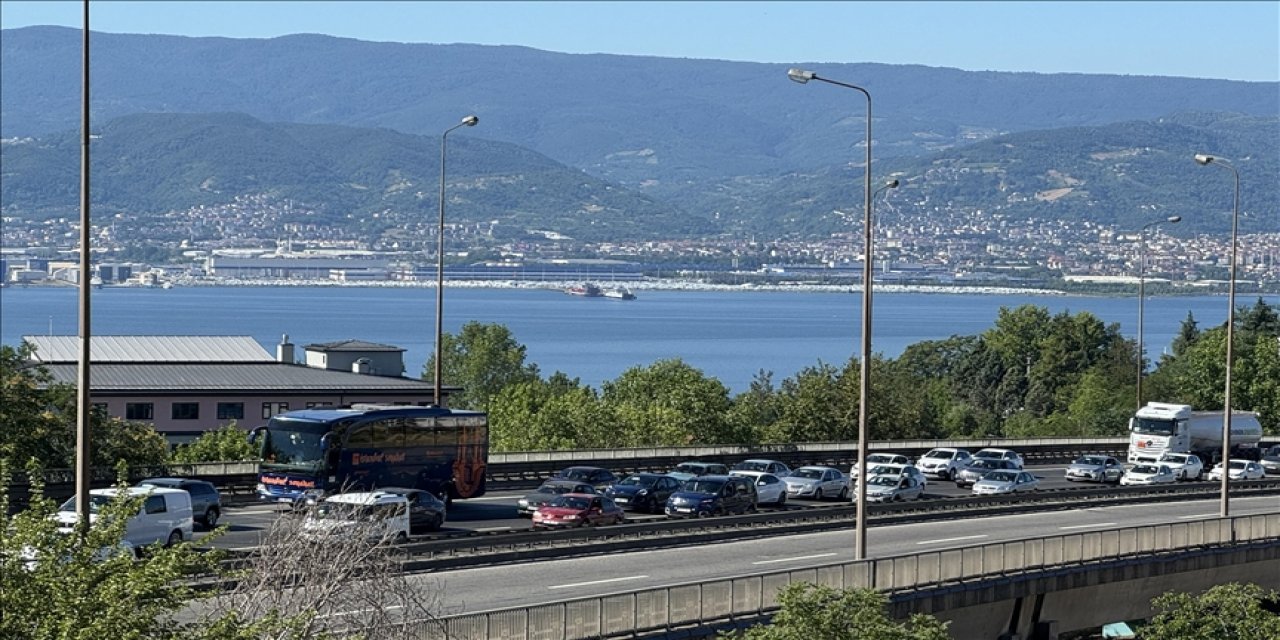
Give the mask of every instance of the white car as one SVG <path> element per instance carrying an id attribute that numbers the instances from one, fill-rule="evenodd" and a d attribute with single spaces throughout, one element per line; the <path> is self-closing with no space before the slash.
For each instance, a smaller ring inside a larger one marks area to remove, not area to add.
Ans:
<path id="1" fill-rule="evenodd" d="M 1125 486 L 1138 485 L 1171 484 L 1177 482 L 1178 476 L 1167 464 L 1139 463 L 1127 471 L 1120 479 L 1120 484 Z"/>
<path id="2" fill-rule="evenodd" d="M 170 546 L 192 539 L 194 522 L 190 495 L 186 490 L 156 487 L 145 485 L 125 488 L 128 498 L 142 498 L 143 503 L 139 512 L 130 518 L 123 539 L 133 550 L 155 544 Z M 115 488 L 89 490 L 90 525 L 96 522 L 100 511 L 115 499 L 119 490 Z M 79 520 L 76 510 L 76 499 L 75 495 L 63 504 L 55 515 L 61 533 L 71 533 Z"/>
<path id="3" fill-rule="evenodd" d="M 1025 462 L 1022 456 L 1014 451 L 1008 449 L 992 448 L 984 448 L 973 454 L 973 457 L 977 459 L 993 459 L 1008 460 L 1014 463 L 1020 469 L 1024 468 Z"/>
<path id="4" fill-rule="evenodd" d="M 873 467 L 878 464 L 891 464 L 910 465 L 911 461 L 909 457 L 901 454 L 880 452 L 868 454 L 867 459 L 869 465 Z M 850 476 L 857 477 L 862 466 L 858 462 L 854 462 L 851 467 Z"/>
<path id="5" fill-rule="evenodd" d="M 849 479 L 839 470 L 831 467 L 815 466 L 804 466 L 792 471 L 790 475 L 782 479 L 786 485 L 786 490 L 790 497 L 797 498 L 808 498 L 819 500 L 829 497 L 834 497 L 842 500 L 848 497 Z"/>
<path id="6" fill-rule="evenodd" d="M 410 520 L 407 497 L 394 493 L 373 491 L 369 492 L 355 492 L 333 495 L 323 500 L 308 512 L 302 526 L 302 533 L 305 537 L 314 538 L 335 535 L 362 535 L 371 542 L 387 542 L 402 543 L 407 541 L 410 534 Z"/>
<path id="7" fill-rule="evenodd" d="M 1038 487 L 1038 478 L 1027 471 L 1010 471 L 1002 470 L 989 472 L 980 480 L 973 485 L 973 493 L 977 495 L 993 495 L 1035 491 Z"/>
<path id="8" fill-rule="evenodd" d="M 1258 462 L 1246 460 L 1233 459 L 1229 461 L 1229 476 L 1230 480 L 1244 480 L 1263 479 L 1265 475 L 1263 468 Z M 1209 473 L 1208 479 L 1211 481 L 1221 481 L 1223 465 L 1220 461 Z"/>
<path id="9" fill-rule="evenodd" d="M 772 473 L 760 471 L 751 471 L 739 470 L 730 472 L 729 475 L 740 476 L 749 478 L 754 482 L 757 492 L 757 504 L 773 504 L 779 506 L 785 506 L 787 499 L 787 492 L 785 482 Z"/>
<path id="10" fill-rule="evenodd" d="M 944 480 L 952 480 L 958 472 L 966 467 L 972 458 L 971 454 L 967 450 L 951 448 L 937 448 L 928 452 L 917 461 L 917 465 L 925 475 Z"/>
<path id="11" fill-rule="evenodd" d="M 922 497 L 924 488 L 918 479 L 910 476 L 900 476 L 882 475 L 880 476 L 873 476 L 868 480 L 866 490 L 866 498 L 868 502 L 893 502 L 918 499 Z"/>
<path id="12" fill-rule="evenodd" d="M 1196 480 L 1202 477 L 1204 470 L 1204 464 L 1197 455 L 1186 453 L 1166 453 L 1159 459 L 1158 464 L 1168 466 L 1174 473 L 1178 480 Z"/>
<path id="13" fill-rule="evenodd" d="M 791 471 L 788 465 L 780 461 L 763 459 L 748 459 L 736 464 L 731 467 L 730 471 L 759 471 L 771 473 L 781 478 L 787 476 Z"/>
<path id="14" fill-rule="evenodd" d="M 897 477 L 907 476 L 916 479 L 922 487 L 927 487 L 928 481 L 926 477 L 918 468 L 913 465 L 907 464 L 893 464 L 886 463 L 873 465 L 869 468 L 869 475 L 873 477 L 879 475 L 887 475 Z M 854 478 L 854 482 L 857 483 L 857 478 Z"/>

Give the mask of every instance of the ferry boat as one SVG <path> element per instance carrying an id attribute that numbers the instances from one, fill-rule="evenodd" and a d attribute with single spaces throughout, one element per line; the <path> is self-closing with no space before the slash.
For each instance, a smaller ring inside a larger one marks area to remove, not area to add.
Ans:
<path id="1" fill-rule="evenodd" d="M 609 298 L 625 300 L 633 300 L 636 298 L 635 294 L 625 287 L 614 287 L 604 291 L 603 296 Z"/>
<path id="2" fill-rule="evenodd" d="M 565 292 L 570 295 L 586 297 L 600 297 L 604 294 L 598 286 L 590 283 L 584 283 L 568 287 Z"/>

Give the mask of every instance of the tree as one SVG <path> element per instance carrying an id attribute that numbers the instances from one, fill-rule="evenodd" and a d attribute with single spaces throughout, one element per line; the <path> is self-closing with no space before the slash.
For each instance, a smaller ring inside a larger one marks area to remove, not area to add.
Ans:
<path id="1" fill-rule="evenodd" d="M 257 459 L 258 454 L 248 440 L 248 434 L 233 422 L 221 428 L 204 433 L 191 443 L 179 447 L 172 453 L 172 461 L 176 463 L 189 463 L 250 460 Z"/>
<path id="2" fill-rule="evenodd" d="M 525 381 L 505 386 L 495 397 L 490 408 L 490 443 L 495 451 L 529 451 L 594 448 L 613 444 L 605 435 L 608 415 L 595 391 L 558 371 L 547 381 L 539 380 Z"/>
<path id="3" fill-rule="evenodd" d="M 1148 624 L 1138 629 L 1141 640 L 1180 640 L 1209 637 L 1237 640 L 1275 640 L 1280 629 L 1280 615 L 1273 610 L 1280 605 L 1280 593 L 1266 590 L 1255 584 L 1229 583 L 1213 587 L 1198 595 L 1175 592 L 1167 593 L 1152 600 L 1152 606 L 1157 613 Z M 1265 608 L 1264 601 L 1270 601 L 1272 610 Z"/>
<path id="4" fill-rule="evenodd" d="M 685 446 L 697 443 L 722 443 L 731 440 L 726 418 L 730 405 L 728 390 L 718 379 L 710 378 L 679 359 L 658 360 L 648 367 L 633 367 L 623 372 L 618 378 L 604 383 L 601 398 L 612 419 L 621 443 L 625 446 L 673 445 Z"/>
<path id="5" fill-rule="evenodd" d="M 857 393 L 850 397 L 843 387 L 841 371 L 829 364 L 819 362 L 816 366 L 804 368 L 793 377 L 783 380 L 779 392 L 777 420 L 763 433 L 765 442 L 795 442 L 849 440 L 857 438 Z M 854 374 L 850 382 L 856 389 L 857 379 Z"/>
<path id="6" fill-rule="evenodd" d="M 1180 326 L 1178 334 L 1174 339 L 1171 346 L 1172 356 L 1175 358 L 1180 356 L 1188 350 L 1196 341 L 1199 337 L 1200 331 L 1192 313 L 1189 310 L 1187 316 L 1183 321 Z"/>
<path id="7" fill-rule="evenodd" d="M 778 418 L 780 410 L 778 394 L 773 385 L 772 372 L 759 370 L 753 378 L 748 390 L 734 397 L 726 419 L 732 442 L 748 445 L 757 444 Z"/>
<path id="8" fill-rule="evenodd" d="M 28 507 L 4 518 L 0 535 L 0 637 L 17 639 L 86 640 L 97 638 L 124 638 L 218 640 L 261 637 L 262 632 L 288 630 L 289 623 L 281 620 L 251 623 L 224 618 L 211 621 L 211 625 L 197 625 L 176 619 L 173 614 L 191 601 L 205 597 L 187 577 L 193 575 L 221 575 L 220 552 L 199 553 L 189 542 L 166 548 L 151 548 L 138 556 L 120 545 L 129 517 L 141 508 L 142 498 L 131 498 L 121 490 L 113 502 L 100 508 L 86 537 L 58 532 L 58 522 L 51 517 L 58 506 L 45 497 L 37 480 Z M 0 512 L 10 513 L 7 491 Z M 0 478 L 7 488 L 10 474 L 3 471 Z M 30 469 L 29 477 L 40 478 L 39 468 Z M 295 635 L 277 635 L 273 637 L 300 638 Z"/>
<path id="9" fill-rule="evenodd" d="M 502 325 L 467 322 L 457 337 L 447 333 L 442 334 L 441 350 L 444 360 L 442 370 L 443 382 L 451 386 L 460 386 L 464 389 L 450 398 L 450 404 L 458 408 L 488 411 L 492 399 L 504 387 L 510 384 L 534 380 L 539 377 L 537 365 L 525 363 L 527 348 L 515 340 L 508 328 Z M 424 367 L 423 380 L 434 380 L 435 357 L 434 352 Z"/>
<path id="10" fill-rule="evenodd" d="M 744 640 L 808 640 L 819 638 L 826 640 L 948 640 L 947 624 L 927 615 L 914 614 L 905 622 L 894 621 L 886 613 L 888 597 L 872 589 L 852 589 L 838 590 L 830 587 L 805 583 L 791 583 L 781 589 L 778 598 L 781 609 L 774 617 L 771 625 L 753 627 L 743 634 Z"/>

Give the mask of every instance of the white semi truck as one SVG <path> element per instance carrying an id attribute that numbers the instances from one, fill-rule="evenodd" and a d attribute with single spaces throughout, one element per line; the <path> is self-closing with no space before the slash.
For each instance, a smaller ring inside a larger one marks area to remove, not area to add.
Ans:
<path id="1" fill-rule="evenodd" d="M 1224 415 L 1222 410 L 1195 412 L 1190 405 L 1149 402 L 1129 420 L 1130 441 L 1127 458 L 1130 463 L 1157 461 L 1164 453 L 1195 453 L 1207 464 L 1221 458 Z M 1256 414 L 1251 412 L 1232 411 L 1230 445 L 1232 458 L 1257 459 L 1258 444 L 1262 436 L 1262 429 Z"/>

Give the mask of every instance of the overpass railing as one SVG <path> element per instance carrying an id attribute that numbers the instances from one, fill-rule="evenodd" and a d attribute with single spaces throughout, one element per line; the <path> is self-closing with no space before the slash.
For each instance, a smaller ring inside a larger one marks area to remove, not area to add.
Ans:
<path id="1" fill-rule="evenodd" d="M 435 633 L 459 640 L 489 638 L 565 640 L 619 636 L 678 629 L 760 616 L 778 609 L 778 589 L 800 581 L 838 588 L 872 588 L 884 591 L 899 591 L 1087 563 L 1200 548 L 1280 539 L 1280 514 L 1265 514 L 1076 533 L 885 557 L 589 597 L 548 604 L 462 614 L 422 623 L 417 637 L 435 637 Z"/>

